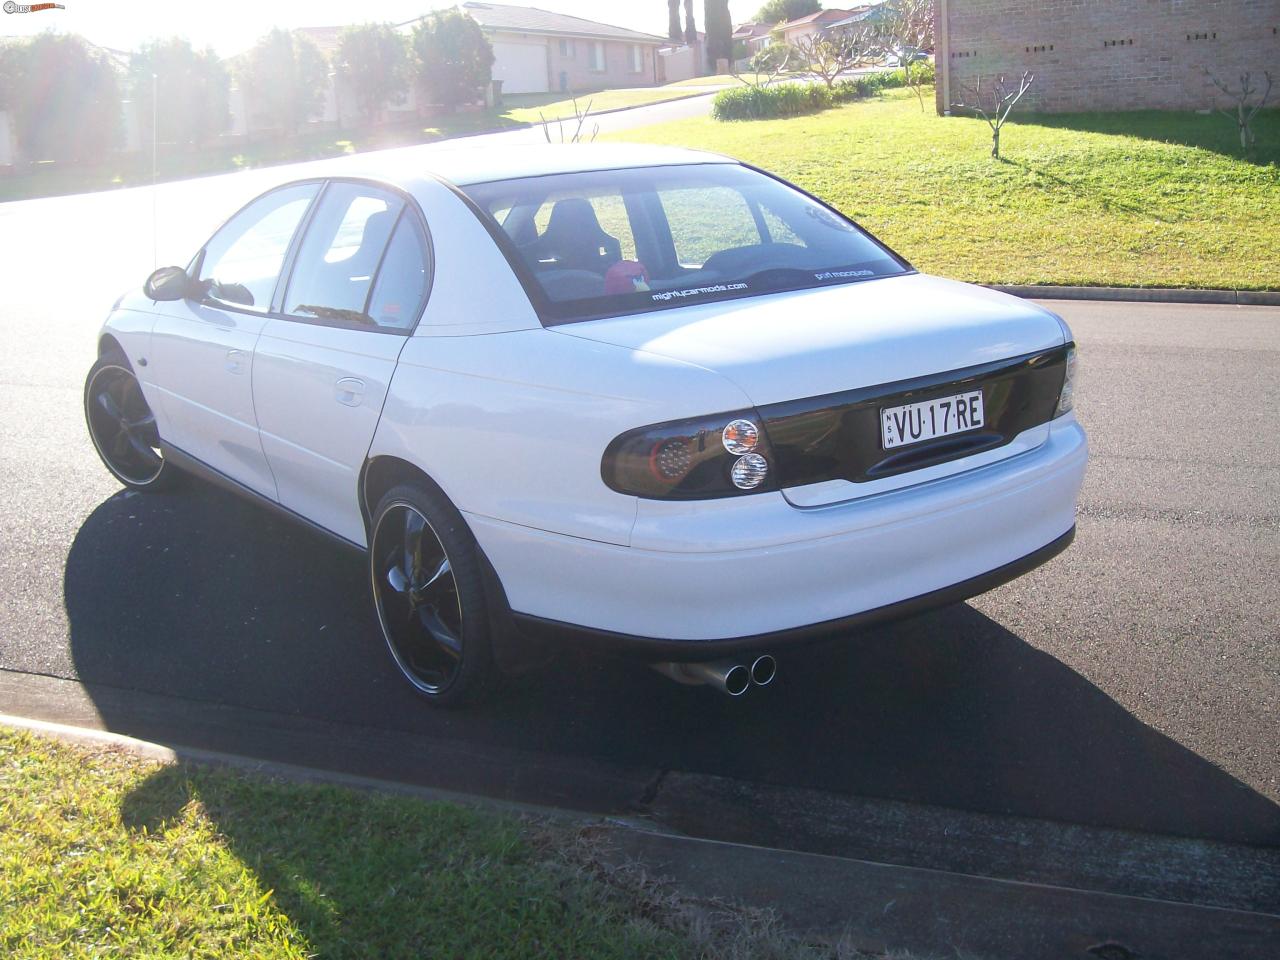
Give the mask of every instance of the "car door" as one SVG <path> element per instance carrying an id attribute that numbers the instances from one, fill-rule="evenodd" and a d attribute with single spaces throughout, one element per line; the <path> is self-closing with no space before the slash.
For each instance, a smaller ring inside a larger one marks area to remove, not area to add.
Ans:
<path id="1" fill-rule="evenodd" d="M 263 447 L 277 484 L 280 504 L 354 543 L 364 544 L 365 534 L 358 496 L 358 477 L 373 438 L 396 362 L 422 311 L 428 290 L 430 263 L 425 226 L 415 203 L 394 191 L 363 182 L 334 180 L 324 189 L 298 248 L 276 316 L 266 321 L 253 358 L 253 395 Z"/>
<path id="2" fill-rule="evenodd" d="M 267 321 L 286 256 L 298 228 L 322 185 L 317 181 L 284 187 L 256 199 L 230 219 L 209 241 L 193 263 L 192 271 L 200 280 L 205 297 L 171 302 L 153 327 L 150 372 L 165 411 L 165 441 L 260 494 L 276 499 L 276 486 L 259 438 L 252 393 L 252 366 L 254 347 Z"/>

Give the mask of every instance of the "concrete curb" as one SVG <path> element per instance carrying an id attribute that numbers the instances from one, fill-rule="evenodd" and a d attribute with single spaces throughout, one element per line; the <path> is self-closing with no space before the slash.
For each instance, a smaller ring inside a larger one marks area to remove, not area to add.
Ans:
<path id="1" fill-rule="evenodd" d="M 297 782 L 324 784 L 414 797 L 425 801 L 450 803 L 512 816 L 531 816 L 568 824 L 595 825 L 603 822 L 626 828 L 636 828 L 642 825 L 621 817 L 607 817 L 555 807 L 529 804 L 401 782 L 253 758 L 242 755 L 177 745 L 167 746 L 108 731 L 63 724 L 0 713 L 0 725 L 85 746 L 111 748 L 148 760 L 164 763 L 193 763 L 230 769 Z M 645 823 L 643 829 L 652 830 L 652 825 Z"/>
<path id="2" fill-rule="evenodd" d="M 1269 306 L 1280 306 L 1280 291 L 1255 291 L 1220 289 L 1092 287 L 1041 285 L 992 285 L 986 285 L 991 289 L 1029 299 L 1202 304 Z"/>
<path id="3" fill-rule="evenodd" d="M 1280 916 L 1232 910 L 838 858 L 678 836 L 646 834 L 633 830 L 611 832 L 615 857 L 632 858 L 660 874 L 686 894 L 774 907 L 788 929 L 841 943 L 863 953 L 896 955 L 904 950 L 924 956 L 984 957 L 993 960 L 1060 960 L 1073 957 L 1142 958 L 1149 960 L 1252 960 L 1268 955 L 1280 937 Z"/>

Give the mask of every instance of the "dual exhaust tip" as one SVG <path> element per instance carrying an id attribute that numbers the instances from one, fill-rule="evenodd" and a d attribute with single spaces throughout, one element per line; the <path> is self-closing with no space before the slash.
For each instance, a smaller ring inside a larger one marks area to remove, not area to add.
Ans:
<path id="1" fill-rule="evenodd" d="M 652 664 L 654 669 L 679 683 L 690 685 L 709 685 L 732 697 L 743 696 L 751 686 L 766 686 L 774 680 L 777 670 L 776 660 L 772 655 L 762 654 L 747 662 L 728 660 L 688 663 L 667 662 Z"/>

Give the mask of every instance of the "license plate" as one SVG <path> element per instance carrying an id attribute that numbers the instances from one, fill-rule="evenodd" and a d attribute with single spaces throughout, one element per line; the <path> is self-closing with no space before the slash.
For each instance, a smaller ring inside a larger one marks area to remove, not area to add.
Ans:
<path id="1" fill-rule="evenodd" d="M 984 425 L 983 396 L 981 390 L 972 392 L 889 408 L 881 409 L 883 449 L 890 450 L 941 437 L 968 431 Z"/>

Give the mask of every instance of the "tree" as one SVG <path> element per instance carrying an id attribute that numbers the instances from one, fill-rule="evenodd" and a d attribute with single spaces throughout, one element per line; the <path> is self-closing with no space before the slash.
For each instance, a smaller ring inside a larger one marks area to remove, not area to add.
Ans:
<path id="1" fill-rule="evenodd" d="M 828 88 L 832 88 L 840 74 L 862 62 L 870 52 L 863 33 L 850 31 L 825 35 L 815 34 L 802 38 L 795 43 L 795 50 L 810 72 L 822 79 Z"/>
<path id="2" fill-rule="evenodd" d="M 768 0 L 755 15 L 754 22 L 768 24 L 775 24 L 781 22 L 793 20 L 819 12 L 822 8 L 821 0 Z"/>
<path id="3" fill-rule="evenodd" d="M 589 117 L 593 101 L 589 101 L 584 108 L 579 107 L 578 101 L 575 96 L 572 100 L 574 115 L 573 127 L 567 136 L 563 118 L 555 117 L 554 121 L 550 121 L 539 111 L 539 116 L 545 139 L 549 143 L 578 143 L 583 142 L 583 132 L 585 123 Z M 594 142 L 599 133 L 599 124 L 595 123 L 586 142 Z M 558 139 L 554 141 L 551 134 L 552 122 L 556 124 Z"/>
<path id="4" fill-rule="evenodd" d="M 696 48 L 698 44 L 697 29 L 693 9 L 693 0 L 684 0 L 685 16 L 685 43 L 690 46 Z"/>
<path id="5" fill-rule="evenodd" d="M 389 23 L 367 23 L 348 27 L 341 34 L 335 64 L 336 71 L 352 89 L 359 110 L 366 124 L 373 125 L 385 104 L 403 92 L 409 81 L 409 57 L 407 39 Z"/>
<path id="6" fill-rule="evenodd" d="M 90 46 L 78 36 L 43 33 L 5 55 L 6 69 L 18 81 L 11 97 L 17 137 L 28 160 L 83 161 L 98 159 L 121 141 L 120 91 L 114 66 L 103 52 Z"/>
<path id="7" fill-rule="evenodd" d="M 984 90 L 982 76 L 978 76 L 974 85 L 966 89 L 969 102 L 954 105 L 960 109 L 974 111 L 988 123 L 992 131 L 992 157 L 1000 160 L 1001 131 L 1014 108 L 1034 83 L 1034 76 L 1029 72 L 1024 72 L 1016 89 L 1001 75 L 993 78 Z"/>
<path id="8" fill-rule="evenodd" d="M 753 108 L 759 101 L 755 96 L 760 90 L 773 84 L 787 68 L 795 53 L 794 48 L 784 43 L 775 43 L 758 51 L 748 62 L 747 73 L 742 73 L 735 64 L 731 66 L 731 75 L 739 82 L 751 90 L 753 95 L 750 102 Z"/>
<path id="9" fill-rule="evenodd" d="M 415 56 L 418 81 L 429 101 L 455 108 L 460 104 L 476 99 L 482 87 L 491 82 L 494 56 L 491 46 L 474 19 L 455 8 L 430 13 L 420 21 L 414 30 L 412 44 Z"/>
<path id="10" fill-rule="evenodd" d="M 728 0 L 704 0 L 704 27 L 706 36 L 709 71 L 714 74 L 718 68 L 718 61 L 723 59 L 732 64 L 732 24 L 728 8 Z"/>
<path id="11" fill-rule="evenodd" d="M 902 65 L 907 84 L 918 98 L 922 112 L 924 109 L 923 88 L 925 72 L 916 65 L 926 51 L 931 50 L 935 42 L 935 0 L 888 0 L 868 12 L 865 20 L 866 30 L 881 59 Z"/>
<path id="12" fill-rule="evenodd" d="M 668 36 L 671 41 L 675 43 L 682 43 L 684 38 L 681 23 L 681 0 L 667 0 L 669 21 L 668 28 Z"/>
<path id="13" fill-rule="evenodd" d="M 1252 121 L 1267 102 L 1273 86 L 1274 78 L 1270 71 L 1264 71 L 1265 89 L 1260 89 L 1255 86 L 1251 73 L 1247 71 L 1241 74 L 1238 89 L 1232 89 L 1228 83 L 1219 79 L 1216 75 L 1206 68 L 1205 73 L 1210 83 L 1235 102 L 1231 111 L 1218 108 L 1218 112 L 1236 122 L 1242 149 L 1247 155 L 1252 153 L 1256 145 L 1256 138 L 1252 128 Z"/>
<path id="14" fill-rule="evenodd" d="M 187 146 L 199 146 L 209 142 L 225 131 L 228 121 L 229 76 L 223 63 L 212 50 L 197 52 L 186 39 L 174 38 L 150 41 L 131 54 L 128 71 L 129 91 L 138 111 L 138 117 L 144 140 L 151 141 L 153 108 L 157 126 L 156 137 L 159 141 Z"/>
<path id="15" fill-rule="evenodd" d="M 270 126 L 292 135 L 316 113 L 322 103 L 328 76 L 328 65 L 315 44 L 303 35 L 273 28 L 245 55 L 238 73 L 246 92 L 246 104 Z"/>
<path id="16" fill-rule="evenodd" d="M 20 100 L 19 84 L 22 78 L 26 44 L 14 41 L 0 41 L 0 110 L 10 111 L 16 108 Z"/>

